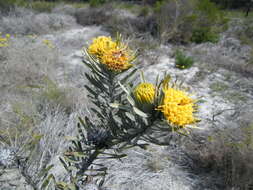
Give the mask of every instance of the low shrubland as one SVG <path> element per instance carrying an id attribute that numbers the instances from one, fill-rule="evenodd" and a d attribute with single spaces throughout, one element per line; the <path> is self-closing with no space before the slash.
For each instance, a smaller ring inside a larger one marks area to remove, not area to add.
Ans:
<path id="1" fill-rule="evenodd" d="M 119 4 L 115 2 L 103 1 L 95 1 L 90 2 L 90 7 L 80 6 L 72 6 L 80 8 L 72 10 L 68 13 L 65 10 L 65 13 L 70 14 L 76 17 L 78 23 L 84 25 L 101 25 L 114 34 L 118 30 L 123 34 L 130 36 L 133 34 L 139 36 L 144 33 L 152 36 L 158 38 L 161 43 L 173 42 L 178 43 L 186 43 L 193 42 L 200 43 L 209 41 L 214 43 L 219 39 L 218 34 L 226 28 L 227 19 L 219 9 L 215 5 L 208 0 L 201 1 L 197 0 L 186 1 L 184 0 L 177 1 L 173 0 L 164 0 L 162 1 L 158 1 L 152 6 L 148 4 L 144 5 L 123 2 Z M 49 9 L 47 4 L 53 3 L 54 5 L 50 8 L 50 12 L 59 12 L 58 4 L 56 7 L 54 2 L 45 2 L 35 1 L 29 6 L 22 6 L 38 10 Z M 65 20 L 71 19 L 66 16 L 62 18 L 58 15 L 59 19 L 52 21 L 48 14 L 48 18 L 39 18 L 43 16 L 38 14 L 31 25 L 32 26 L 39 22 L 46 20 L 50 20 L 50 23 L 57 25 L 59 21 L 63 27 L 67 23 L 72 23 Z M 3 28 L 9 28 L 12 24 L 11 17 L 3 19 L 2 22 Z M 17 25 L 21 25 L 22 20 L 20 23 L 14 23 Z M 95 6 L 98 4 L 103 4 L 103 6 Z M 28 19 L 34 17 L 31 14 Z M 23 26 L 29 23 L 22 23 Z M 56 28 L 58 27 L 53 25 L 52 28 Z M 29 28 L 36 28 L 34 27 L 26 27 Z"/>
<path id="2" fill-rule="evenodd" d="M 56 30 L 63 29 L 67 29 L 71 27 L 75 26 L 75 20 L 72 16 L 54 13 L 42 13 L 38 14 L 31 10 L 22 8 L 15 8 L 12 12 L 7 15 L 9 16 L 4 16 L 0 18 L 0 30 L 2 33 L 19 34 L 25 35 L 28 34 L 44 34 L 49 33 Z"/>
<path id="3" fill-rule="evenodd" d="M 7 35 L 9 39 L 7 46 L 1 47 L 0 54 L 1 59 L 0 70 L 0 89 L 1 93 L 0 104 L 0 146 L 9 147 L 15 152 L 15 161 L 26 180 L 30 185 L 36 189 L 42 182 L 42 178 L 41 174 L 51 165 L 56 156 L 62 152 L 67 144 L 64 137 L 74 133 L 75 119 L 80 104 L 78 102 L 79 91 L 75 87 L 60 84 L 57 75 L 56 71 L 59 66 L 59 53 L 50 40 L 45 41 L 51 43 L 44 43 L 45 39 L 34 35 L 14 37 L 13 35 Z"/>
<path id="4" fill-rule="evenodd" d="M 91 146 L 87 158 L 93 159 L 89 153 L 103 154 L 119 159 L 126 155 L 103 151 L 109 147 L 113 147 L 115 142 L 122 143 L 122 139 L 116 139 L 130 134 L 129 141 L 131 145 L 145 148 L 146 144 L 136 144 L 131 141 L 132 133 L 137 134 L 134 130 L 115 127 L 122 114 L 127 122 L 127 126 L 133 126 L 137 123 L 133 118 L 140 120 L 140 116 L 147 116 L 141 112 L 150 106 L 135 108 L 126 113 L 117 112 L 119 118 L 111 119 L 115 128 L 109 129 L 105 127 L 108 117 L 105 107 L 109 109 L 111 101 L 103 102 L 99 93 L 106 97 L 112 92 L 101 91 L 101 89 L 114 89 L 110 84 L 97 84 L 97 78 L 92 78 L 89 72 L 86 76 L 90 83 L 96 84 L 100 88 L 91 88 L 87 85 L 85 86 L 96 109 L 92 108 L 92 123 L 87 117 L 79 119 L 78 134 L 82 137 L 83 131 L 88 130 L 87 141 L 79 141 L 80 137 L 70 138 L 74 145 L 69 147 L 69 151 L 65 152 L 68 145 L 64 137 L 71 135 L 75 136 L 75 129 L 78 107 L 83 106 L 88 102 L 80 102 L 78 98 L 80 90 L 59 82 L 56 76 L 56 72 L 59 67 L 58 51 L 50 40 L 38 38 L 34 35 L 22 36 L 28 34 L 43 34 L 75 26 L 76 22 L 85 26 L 90 25 L 102 25 L 114 35 L 119 31 L 125 36 L 130 37 L 132 47 L 144 51 L 158 47 L 158 42 L 163 43 L 171 42 L 184 44 L 189 43 L 218 42 L 220 32 L 224 30 L 227 20 L 215 5 L 206 0 L 198 4 L 197 1 L 160 1 L 152 8 L 148 5 L 142 9 L 134 9 L 140 5 L 123 6 L 131 11 L 122 10 L 109 3 L 104 6 L 97 6 L 104 1 L 93 1 L 93 7 L 83 7 L 78 9 L 66 5 L 56 6 L 50 3 L 43 5 L 44 2 L 34 2 L 37 8 L 31 7 L 39 11 L 46 11 L 51 13 L 39 13 L 23 8 L 14 8 L 12 13 L 0 19 L 0 29 L 3 33 L 1 38 L 5 45 L 0 52 L 0 81 L 1 101 L 0 141 L 18 150 L 21 169 L 28 182 L 35 187 L 40 186 L 42 181 L 40 175 L 41 171 L 50 170 L 53 165 L 53 158 L 64 152 L 65 161 L 61 160 L 65 167 L 72 166 L 68 159 L 75 162 L 74 167 L 81 166 L 79 158 L 84 158 L 84 154 L 79 154 L 81 145 Z M 200 142 L 203 137 L 198 136 L 194 139 L 188 140 L 184 151 L 188 160 L 184 165 L 191 173 L 203 176 L 203 180 L 211 176 L 220 177 L 215 185 L 220 188 L 231 188 L 246 189 L 252 186 L 251 176 L 253 167 L 250 161 L 253 159 L 252 150 L 252 123 L 247 123 L 235 129 L 227 129 L 220 131 Z M 181 69 L 189 68 L 194 64 L 193 58 L 178 50 L 175 56 L 176 66 Z M 248 44 L 252 37 L 250 21 L 246 21 L 244 27 L 237 34 L 243 43 Z M 106 72 L 97 71 L 97 65 L 87 64 L 92 72 L 98 72 L 96 77 L 101 77 L 110 82 L 112 75 L 103 67 L 99 68 Z M 147 166 L 151 171 L 158 172 L 162 167 L 158 159 L 147 162 Z M 131 98 L 134 93 L 129 93 L 125 88 L 121 86 L 124 91 L 131 95 L 128 101 L 138 107 L 141 104 L 134 102 Z M 225 87 L 216 83 L 212 88 L 221 91 Z M 144 99 L 148 100 L 153 88 L 152 84 Z M 144 139 L 160 143 L 151 136 L 147 135 Z M 110 62 L 99 57 L 99 61 L 108 66 Z M 91 162 L 83 168 L 79 172 L 92 166 Z M 119 84 L 113 81 L 116 89 L 121 89 Z M 123 52 L 116 52 L 119 56 L 128 55 Z M 165 106 L 160 106 L 160 111 L 166 112 Z M 120 105 L 113 104 L 114 108 L 121 109 Z M 18 34 L 18 38 L 13 39 L 12 34 Z M 127 102 L 121 91 L 121 99 Z M 104 122 L 97 126 L 99 118 Z M 120 131 L 120 136 L 116 135 L 115 129 Z M 99 168 L 101 172 L 105 172 L 105 168 Z M 111 69 L 118 69 L 115 65 Z M 98 108 L 104 109 L 101 113 Z M 143 126 L 148 120 L 142 122 Z M 169 80 L 169 76 L 163 80 Z M 169 128 L 165 128 L 166 134 Z M 192 100 L 183 99 L 187 102 Z M 113 57 L 113 53 L 108 55 Z M 108 145 L 108 141 L 113 143 Z"/>
<path id="5" fill-rule="evenodd" d="M 252 188 L 253 182 L 251 177 L 253 173 L 253 166 L 250 160 L 253 159 L 252 149 L 253 133 L 253 127 L 252 122 L 244 126 L 241 126 L 235 129 L 229 129 L 219 130 L 214 133 L 211 136 L 207 137 L 207 141 L 201 144 L 193 142 L 187 143 L 185 149 L 188 160 L 186 164 L 190 170 L 192 172 L 203 176 L 204 183 L 209 183 L 209 186 L 215 189 L 248 189 Z M 216 176 L 221 176 L 220 181 L 215 181 Z M 197 184 L 197 187 L 201 186 L 201 184 Z"/>
<path id="6" fill-rule="evenodd" d="M 158 1 L 152 8 L 148 5 L 143 6 L 131 4 L 131 7 L 123 6 L 122 4 L 117 6 L 113 3 L 108 3 L 102 7 L 97 7 L 87 10 L 88 9 L 81 10 L 76 14 L 78 23 L 83 25 L 92 24 L 103 25 L 112 32 L 119 31 L 124 34 L 130 35 L 134 33 L 139 34 L 147 33 L 159 39 L 161 43 L 173 42 L 180 43 L 188 43 L 192 41 L 198 43 L 210 41 L 215 43 L 218 39 L 218 34 L 226 28 L 227 20 L 221 11 L 212 3 L 208 0 L 200 1 L 196 0 L 188 1 L 181 0 L 179 1 L 171 0 L 167 1 L 163 1 Z M 118 10 L 120 8 L 122 9 L 122 5 L 125 9 L 129 9 L 131 14 L 128 14 Z M 107 10 L 117 10 L 119 11 L 109 11 Z M 131 13 L 132 9 L 133 13 Z"/>
<path id="7" fill-rule="evenodd" d="M 8 12 L 13 10 L 13 8 L 17 7 L 21 7 L 31 9 L 38 12 L 51 12 L 54 8 L 59 6 L 59 4 L 65 4 L 70 5 L 76 8 L 80 8 L 86 6 L 88 2 L 73 1 L 63 0 L 50 1 L 44 0 L 34 0 L 30 1 L 22 0 L 6 0 L 0 2 L 0 12 L 5 13 L 3 14 L 8 14 Z"/>

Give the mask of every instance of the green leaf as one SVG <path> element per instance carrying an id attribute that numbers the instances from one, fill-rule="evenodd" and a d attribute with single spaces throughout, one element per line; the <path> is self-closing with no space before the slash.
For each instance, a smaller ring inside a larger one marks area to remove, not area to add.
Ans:
<path id="1" fill-rule="evenodd" d="M 128 91 L 124 86 L 125 85 L 123 85 L 119 82 L 118 82 L 120 86 L 123 90 L 123 92 L 124 90 L 126 94 L 129 95 L 132 93 Z"/>
<path id="2" fill-rule="evenodd" d="M 56 187 L 61 189 L 65 189 L 64 190 L 68 187 L 68 184 L 64 182 L 60 181 L 62 182 L 56 182 Z"/>
<path id="3" fill-rule="evenodd" d="M 77 137 L 69 136 L 67 136 L 63 137 L 68 141 L 74 141 L 78 140 Z"/>
<path id="4" fill-rule="evenodd" d="M 46 168 L 41 171 L 38 175 L 38 177 L 42 177 L 47 175 L 49 170 L 50 170 L 54 167 L 53 163 L 52 165 L 50 165 Z"/>
<path id="5" fill-rule="evenodd" d="M 105 116 L 95 109 L 94 108 L 90 108 L 99 118 L 104 119 L 105 119 Z"/>
<path id="6" fill-rule="evenodd" d="M 60 162 L 61 162 L 66 170 L 66 171 L 70 172 L 69 171 L 68 167 L 65 161 L 60 157 L 59 158 Z"/>
<path id="7" fill-rule="evenodd" d="M 128 95 L 127 98 L 128 102 L 133 106 L 135 106 L 135 102 L 133 98 L 132 99 L 131 95 Z"/>
<path id="8" fill-rule="evenodd" d="M 149 115 L 145 113 L 140 110 L 136 107 L 133 107 L 134 112 L 140 116 L 143 117 L 147 118 L 148 116 Z"/>
<path id="9" fill-rule="evenodd" d="M 134 115 L 128 112 L 125 113 L 125 114 L 130 120 L 135 121 L 135 119 Z"/>
<path id="10" fill-rule="evenodd" d="M 87 129 L 91 127 L 89 126 L 83 121 L 81 117 L 78 117 L 79 121 L 85 129 Z"/>
<path id="11" fill-rule="evenodd" d="M 118 109 L 119 108 L 121 104 L 117 103 L 110 103 L 109 105 L 110 107 Z"/>
<path id="12" fill-rule="evenodd" d="M 96 96 L 97 98 L 98 94 L 88 86 L 86 85 L 84 85 L 84 86 L 88 92 L 92 94 L 92 96 L 93 94 L 95 98 Z"/>
<path id="13" fill-rule="evenodd" d="M 65 156 L 64 155 L 64 159 L 68 162 L 76 164 L 80 162 L 78 161 L 76 161 L 69 158 Z"/>
<path id="14" fill-rule="evenodd" d="M 94 78 L 86 73 L 85 74 L 86 78 L 88 79 L 90 83 L 94 85 L 96 87 L 100 89 L 101 91 L 106 93 L 107 92 L 107 88 L 103 85 L 104 84 L 100 82 L 102 81 L 98 81 L 94 79 Z"/>
<path id="15" fill-rule="evenodd" d="M 145 83 L 145 79 L 143 71 L 141 71 L 140 74 L 140 76 L 142 83 Z"/>
<path id="16" fill-rule="evenodd" d="M 116 155 L 113 155 L 109 157 L 99 157 L 96 159 L 119 159 L 127 156 L 127 154 L 123 154 L 119 155 L 115 154 Z"/>
<path id="17" fill-rule="evenodd" d="M 132 71 L 126 76 L 122 79 L 120 81 L 121 85 L 122 84 L 126 83 L 127 80 L 131 78 L 129 77 L 132 77 L 137 71 L 137 69 L 135 69 Z"/>
<path id="18" fill-rule="evenodd" d="M 130 111 L 131 109 L 127 106 L 117 103 L 110 103 L 109 106 L 113 107 L 111 108 L 121 109 L 126 111 Z"/>
<path id="19" fill-rule="evenodd" d="M 44 181 L 41 186 L 41 189 L 45 189 L 49 184 L 52 178 L 53 179 L 54 179 L 54 175 L 52 174 L 50 174 Z"/>
<path id="20" fill-rule="evenodd" d="M 75 152 L 68 152 L 68 155 L 73 155 L 75 157 L 84 157 L 87 155 L 82 152 L 76 152 L 78 151 Z"/>

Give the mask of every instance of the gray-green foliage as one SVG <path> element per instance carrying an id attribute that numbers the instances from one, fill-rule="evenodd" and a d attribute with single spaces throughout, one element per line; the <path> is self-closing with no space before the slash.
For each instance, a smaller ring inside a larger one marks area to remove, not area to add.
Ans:
<path id="1" fill-rule="evenodd" d="M 93 104 L 90 110 L 93 117 L 91 118 L 86 116 L 83 118 L 79 117 L 79 122 L 77 126 L 78 130 L 78 135 L 70 139 L 72 144 L 64 154 L 60 160 L 68 173 L 68 181 L 56 181 L 55 186 L 60 189 L 73 189 L 78 190 L 85 186 L 89 178 L 96 178 L 98 186 L 102 186 L 104 182 L 104 178 L 107 173 L 107 169 L 100 160 L 109 159 L 119 159 L 127 156 L 122 151 L 127 148 L 137 146 L 141 148 L 145 148 L 147 144 L 140 144 L 138 140 L 143 140 L 149 143 L 153 143 L 161 145 L 166 143 L 153 137 L 152 134 L 156 134 L 160 137 L 168 135 L 170 131 L 170 127 L 162 127 L 161 113 L 154 109 L 150 112 L 146 113 L 140 110 L 131 92 L 133 86 L 133 82 L 136 77 L 136 69 L 133 67 L 125 71 L 118 73 L 108 70 L 104 65 L 99 63 L 96 58 L 91 55 L 86 51 L 87 56 L 83 61 L 85 65 L 89 68 L 90 72 L 85 74 L 90 84 L 84 86 L 89 93 L 88 96 Z M 157 89 L 156 97 L 161 97 L 155 99 L 154 105 L 158 105 L 162 97 L 161 91 Z M 168 75 L 165 79 L 159 82 L 158 77 L 156 84 L 160 90 L 164 81 L 167 82 L 171 79 Z"/>
<path id="2" fill-rule="evenodd" d="M 129 144 L 132 146 L 138 145 L 133 141 L 135 136 L 137 135 L 131 134 L 127 131 L 130 127 L 132 128 L 134 122 L 126 117 L 126 113 L 112 108 L 110 104 L 116 102 L 122 102 L 123 98 L 125 95 L 118 81 L 131 83 L 131 82 L 137 69 L 132 69 L 131 73 L 127 73 L 120 79 L 118 74 L 107 70 L 104 66 L 98 63 L 92 56 L 87 53 L 89 59 L 84 61 L 85 65 L 90 69 L 91 74 L 85 73 L 86 77 L 90 83 L 90 85 L 85 85 L 85 87 L 89 93 L 89 97 L 95 107 L 90 108 L 91 112 L 98 118 L 96 120 L 92 120 L 87 117 L 83 119 L 79 117 L 78 132 L 78 136 L 72 139 L 73 146 L 70 147 L 61 160 L 65 169 L 68 171 L 71 181 L 70 185 L 64 182 L 56 182 L 56 187 L 63 189 L 69 189 L 72 187 L 79 190 L 80 182 L 84 177 L 88 177 L 92 169 L 94 176 L 105 176 L 107 168 L 101 164 L 96 162 L 100 156 L 104 159 L 118 159 L 127 155 L 121 153 L 121 149 Z M 103 180 L 102 178 L 99 185 L 103 185 Z M 140 117 L 137 119 L 141 121 Z M 114 146 L 116 145 L 122 145 L 120 146 Z"/>

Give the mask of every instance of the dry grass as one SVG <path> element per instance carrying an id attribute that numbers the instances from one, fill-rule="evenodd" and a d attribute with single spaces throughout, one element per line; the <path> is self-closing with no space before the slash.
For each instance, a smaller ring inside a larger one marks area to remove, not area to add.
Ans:
<path id="1" fill-rule="evenodd" d="M 28 9 L 22 8 L 16 8 L 6 16 L 2 16 L 0 19 L 0 30 L 2 33 L 19 34 L 25 35 L 28 34 L 44 34 L 49 33 L 53 31 L 63 29 L 67 29 L 72 27 L 76 25 L 75 19 L 72 16 L 68 15 L 53 13 L 36 13 L 33 11 Z"/>
<path id="2" fill-rule="evenodd" d="M 202 176 L 202 183 L 196 184 L 197 189 L 205 184 L 210 184 L 206 185 L 213 189 L 251 189 L 253 184 L 252 176 L 253 172 L 253 165 L 251 161 L 253 158 L 253 126 L 251 123 L 250 125 L 241 127 L 236 129 L 228 129 L 218 132 L 211 136 L 204 138 L 208 139 L 207 141 L 200 143 L 194 140 L 193 142 L 189 142 L 185 145 L 184 150 L 188 159 L 184 160 L 184 165 L 187 165 L 188 170 L 195 175 Z M 197 135 L 195 139 L 200 139 Z"/>
<path id="3" fill-rule="evenodd" d="M 75 131 L 77 104 L 79 104 L 77 90 L 67 85 L 61 86 L 57 79 L 57 71 L 61 66 L 59 60 L 59 51 L 55 48 L 48 47 L 40 36 L 21 36 L 15 37 L 11 35 L 8 47 L 1 48 L 0 55 L 0 141 L 0 146 L 4 145 L 10 147 L 15 150 L 21 165 L 22 173 L 33 186 L 37 186 L 41 183 L 41 179 L 38 175 L 40 171 L 48 165 L 60 152 L 64 150 L 66 141 L 64 136 L 73 134 Z"/>

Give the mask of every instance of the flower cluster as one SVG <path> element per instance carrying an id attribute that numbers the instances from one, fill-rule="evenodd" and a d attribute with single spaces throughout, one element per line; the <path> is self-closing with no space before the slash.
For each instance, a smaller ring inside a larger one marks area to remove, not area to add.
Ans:
<path id="1" fill-rule="evenodd" d="M 155 94 L 155 88 L 153 84 L 149 83 L 142 83 L 137 86 L 136 87 L 134 90 L 134 95 L 137 100 L 141 103 L 153 103 Z"/>
<path id="2" fill-rule="evenodd" d="M 195 106 L 194 104 L 194 100 L 192 99 L 183 91 L 172 88 L 167 88 L 169 89 L 163 89 L 164 95 L 164 97 L 162 105 L 159 105 L 157 109 L 163 112 L 164 116 L 168 122 L 172 125 L 178 126 L 181 127 L 185 126 L 189 124 L 192 124 L 196 122 L 196 118 L 194 116 L 194 112 L 196 112 Z"/>
<path id="3" fill-rule="evenodd" d="M 104 64 L 108 69 L 112 71 L 119 72 L 123 71 L 131 67 L 132 66 L 131 62 L 134 58 L 134 56 L 126 45 L 119 41 L 114 41 L 109 37 L 103 36 L 101 36 L 94 39 L 92 44 L 89 46 L 88 51 L 89 53 L 97 58 L 101 64 Z"/>
<path id="4" fill-rule="evenodd" d="M 187 93 L 174 87 L 170 87 L 166 84 L 164 84 L 162 89 L 160 95 L 163 99 L 157 105 L 153 105 L 154 109 L 162 112 L 164 117 L 171 126 L 175 128 L 182 128 L 188 125 L 193 124 L 197 121 L 197 120 L 193 114 L 197 111 L 196 107 L 196 101 L 190 97 Z M 136 86 L 133 92 L 135 100 L 138 102 L 154 104 L 155 94 L 156 94 L 154 85 L 150 83 L 140 83 L 140 84 Z M 147 110 L 142 110 L 147 112 Z"/>
<path id="5" fill-rule="evenodd" d="M 9 45 L 8 42 L 10 38 L 10 34 L 6 34 L 5 37 L 2 37 L 0 32 L 0 47 L 7 47 Z"/>

